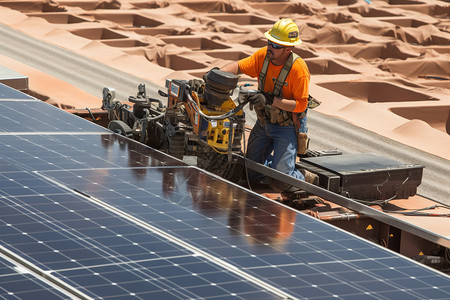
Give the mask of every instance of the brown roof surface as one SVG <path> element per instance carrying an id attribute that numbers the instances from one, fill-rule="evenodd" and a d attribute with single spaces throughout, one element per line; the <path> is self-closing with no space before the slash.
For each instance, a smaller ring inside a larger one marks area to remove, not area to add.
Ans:
<path id="1" fill-rule="evenodd" d="M 0 23 L 45 41 L 59 46 L 163 86 L 166 78 L 188 79 L 200 76 L 212 67 L 224 65 L 227 61 L 243 58 L 267 43 L 263 35 L 280 17 L 290 17 L 299 25 L 302 44 L 295 50 L 306 62 L 311 72 L 311 94 L 323 102 L 316 111 L 344 119 L 353 124 L 446 159 L 450 159 L 450 53 L 450 4 L 444 1 L 430 0 L 367 1 L 359 0 L 255 1 L 231 0 L 201 0 L 145 1 L 141 0 L 75 1 L 4 1 L 0 1 Z M 6 57 L 0 57 L 2 65 L 30 77 L 30 89 L 39 97 L 61 107 L 100 107 L 101 99 L 59 80 Z M 79 92 L 81 97 L 72 97 Z M 244 76 L 243 80 L 252 81 Z M 85 99 L 75 101 L 68 99 Z"/>

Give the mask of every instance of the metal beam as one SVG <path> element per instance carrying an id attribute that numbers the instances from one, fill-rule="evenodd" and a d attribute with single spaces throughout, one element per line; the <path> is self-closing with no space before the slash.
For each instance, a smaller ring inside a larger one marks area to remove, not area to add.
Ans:
<path id="1" fill-rule="evenodd" d="M 245 158 L 239 155 L 235 155 L 237 158 L 239 163 L 248 168 L 272 178 L 293 186 L 327 200 L 365 215 L 381 222 L 405 231 L 429 241 L 450 249 L 450 240 L 445 237 L 424 229 L 415 225 L 399 219 L 354 200 L 327 190 L 304 181 L 299 180 L 291 176 L 287 175 L 269 167 L 260 164 Z"/>

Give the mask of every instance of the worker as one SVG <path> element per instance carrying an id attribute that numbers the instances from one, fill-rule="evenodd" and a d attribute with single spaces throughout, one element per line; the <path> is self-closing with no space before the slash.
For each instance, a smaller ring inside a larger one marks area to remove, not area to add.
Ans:
<path id="1" fill-rule="evenodd" d="M 273 27 L 264 34 L 267 39 L 267 46 L 261 48 L 249 57 L 226 64 L 220 70 L 236 74 L 243 73 L 251 77 L 258 78 L 258 88 L 260 92 L 250 98 L 250 109 L 254 109 L 257 115 L 257 120 L 250 134 L 246 156 L 250 160 L 267 165 L 281 172 L 302 180 L 312 183 L 317 183 L 318 176 L 305 170 L 298 170 L 295 166 L 298 152 L 304 154 L 307 148 L 307 141 L 306 114 L 308 103 L 310 75 L 307 65 L 299 56 L 293 53 L 294 47 L 301 44 L 298 27 L 291 18 L 283 18 L 276 22 Z M 266 177 L 259 173 L 249 170 L 248 175 L 251 182 L 261 182 L 268 181 Z M 291 186 L 280 186 L 280 182 L 274 183 L 272 179 L 272 185 L 284 191 L 299 190 Z"/>

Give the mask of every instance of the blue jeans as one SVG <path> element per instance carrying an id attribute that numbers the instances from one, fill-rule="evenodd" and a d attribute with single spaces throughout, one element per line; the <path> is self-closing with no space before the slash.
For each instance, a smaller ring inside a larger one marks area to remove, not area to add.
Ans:
<path id="1" fill-rule="evenodd" d="M 295 164 L 297 156 L 297 136 L 293 125 L 283 126 L 276 124 L 271 124 L 268 121 L 264 127 L 258 120 L 255 124 L 250 134 L 246 156 L 249 159 L 273 168 L 283 173 L 294 177 L 301 180 L 305 180 L 303 174 L 295 168 Z M 249 181 L 259 181 L 263 179 L 263 175 L 252 170 L 248 170 Z M 306 132 L 306 117 L 302 119 L 300 131 L 305 130 Z"/>
<path id="2" fill-rule="evenodd" d="M 307 131 L 307 123 L 306 125 L 307 119 L 307 113 L 308 109 L 305 110 L 305 115 L 300 121 L 300 127 L 299 132 L 303 133 L 307 133 L 308 129 Z"/>

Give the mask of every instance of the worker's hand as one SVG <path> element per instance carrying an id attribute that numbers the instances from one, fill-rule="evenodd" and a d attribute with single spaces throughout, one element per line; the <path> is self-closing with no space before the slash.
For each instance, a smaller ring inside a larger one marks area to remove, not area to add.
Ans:
<path id="1" fill-rule="evenodd" d="M 256 93 L 256 94 L 249 96 L 248 101 L 249 99 L 249 106 L 250 110 L 257 109 L 263 109 L 265 105 L 265 100 L 266 102 L 264 95 L 261 93 Z"/>
<path id="2" fill-rule="evenodd" d="M 274 101 L 274 96 L 271 94 L 267 92 L 263 91 L 261 92 L 264 96 L 266 101 L 266 105 L 272 105 Z"/>
<path id="3" fill-rule="evenodd" d="M 253 110 L 253 108 L 259 109 L 263 109 L 265 105 L 271 105 L 273 102 L 273 95 L 270 94 L 266 92 L 260 92 L 256 94 L 251 96 L 248 98 L 250 103 L 250 110 Z"/>

